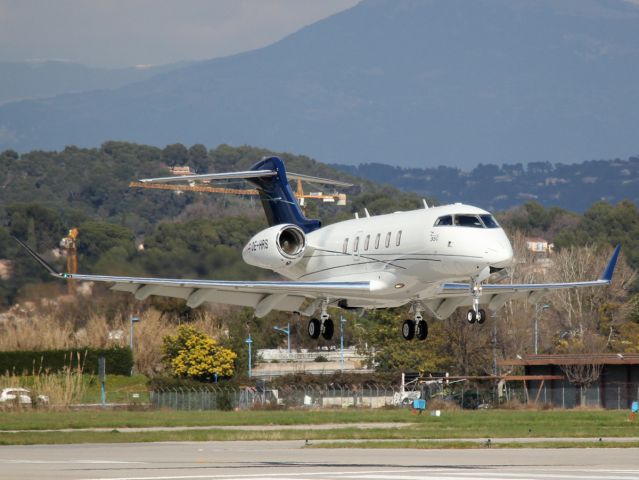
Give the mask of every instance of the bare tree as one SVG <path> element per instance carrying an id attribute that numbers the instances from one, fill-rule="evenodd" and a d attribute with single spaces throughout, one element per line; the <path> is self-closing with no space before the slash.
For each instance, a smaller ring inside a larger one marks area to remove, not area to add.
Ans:
<path id="1" fill-rule="evenodd" d="M 603 361 L 601 355 L 605 350 L 607 343 L 606 339 L 594 334 L 585 334 L 584 336 L 571 342 L 566 349 L 568 354 L 565 358 L 566 363 L 560 366 L 563 371 L 570 382 L 579 388 L 580 405 L 585 407 L 585 389 L 598 380 L 601 374 L 603 366 Z"/>

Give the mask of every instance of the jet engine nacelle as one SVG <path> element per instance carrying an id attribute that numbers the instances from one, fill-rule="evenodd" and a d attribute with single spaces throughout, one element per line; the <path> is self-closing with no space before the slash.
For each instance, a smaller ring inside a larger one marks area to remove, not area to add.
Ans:
<path id="1" fill-rule="evenodd" d="M 275 270 L 292 266 L 299 262 L 303 257 L 306 246 L 306 236 L 302 229 L 295 225 L 291 224 L 282 224 L 273 226 L 258 233 L 250 240 L 244 248 L 242 254 L 244 261 L 248 264 L 263 268 Z"/>

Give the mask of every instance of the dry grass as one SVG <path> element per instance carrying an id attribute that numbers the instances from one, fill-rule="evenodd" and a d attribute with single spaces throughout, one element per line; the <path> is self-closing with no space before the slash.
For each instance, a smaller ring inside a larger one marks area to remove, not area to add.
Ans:
<path id="1" fill-rule="evenodd" d="M 15 372 L 0 376 L 0 388 L 17 387 L 29 389 L 32 397 L 32 402 L 40 406 L 45 406 L 38 403 L 37 400 L 38 395 L 46 395 L 49 399 L 48 407 L 66 407 L 75 403 L 81 402 L 85 391 L 85 386 L 83 380 L 83 359 L 79 353 L 76 358 L 70 358 L 68 363 L 61 372 L 56 373 L 44 372 L 34 370 L 30 376 L 16 375 Z"/>
<path id="2" fill-rule="evenodd" d="M 434 398 L 428 401 L 428 409 L 431 411 L 435 410 L 446 411 L 454 411 L 461 410 L 459 406 L 456 402 L 444 400 L 438 398 Z"/>
<path id="3" fill-rule="evenodd" d="M 0 316 L 0 351 L 82 348 L 87 347 L 103 348 L 129 345 L 130 327 L 129 319 L 134 311 L 128 303 L 108 304 L 99 296 L 85 298 L 79 297 L 59 297 L 56 301 L 44 299 L 37 302 L 23 302 Z M 134 326 L 134 351 L 135 371 L 150 376 L 162 372 L 162 340 L 164 336 L 175 333 L 176 323 L 169 315 L 163 315 L 152 307 L 140 314 L 141 321 Z M 221 332 L 219 318 L 224 315 L 224 310 L 211 309 L 204 312 L 199 319 L 193 322 L 194 327 L 215 337 L 219 336 Z"/>

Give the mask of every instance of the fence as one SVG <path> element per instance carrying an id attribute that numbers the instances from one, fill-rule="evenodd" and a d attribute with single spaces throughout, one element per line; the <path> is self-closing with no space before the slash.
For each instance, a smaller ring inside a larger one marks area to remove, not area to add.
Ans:
<path id="1" fill-rule="evenodd" d="M 149 400 L 152 407 L 185 410 L 225 410 L 259 408 L 372 408 L 408 406 L 417 398 L 426 399 L 428 403 L 439 400 L 455 404 L 462 409 L 493 408 L 508 403 L 517 403 L 542 406 L 547 405 L 557 408 L 572 408 L 580 406 L 614 409 L 626 409 L 639 398 L 639 383 L 621 383 L 607 386 L 606 390 L 597 385 L 582 389 L 568 384 L 553 385 L 549 384 L 511 382 L 504 384 L 501 389 L 493 382 L 471 382 L 463 381 L 449 384 L 435 383 L 420 385 L 416 391 L 406 391 L 396 385 L 371 385 L 361 388 L 349 388 L 331 385 L 313 386 L 288 386 L 276 389 L 250 387 L 232 388 L 214 385 L 195 388 L 157 388 L 149 393 Z"/>
<path id="2" fill-rule="evenodd" d="M 373 385 L 365 388 L 346 388 L 338 386 L 310 386 L 302 387 L 292 386 L 276 389 L 260 389 L 253 387 L 234 388 L 211 386 L 203 388 L 158 388 L 150 392 L 150 404 L 156 408 L 169 408 L 183 410 L 207 410 L 220 409 L 225 410 L 255 408 L 345 408 L 349 407 L 372 408 L 406 405 L 411 402 L 411 392 L 402 392 L 399 386 Z"/>
<path id="3" fill-rule="evenodd" d="M 504 397 L 508 400 L 515 400 L 523 403 L 548 405 L 559 408 L 574 408 L 578 406 L 587 407 L 613 409 L 625 409 L 630 408 L 632 402 L 639 399 L 639 382 L 609 382 L 604 384 L 596 383 L 583 388 L 564 382 L 558 382 L 558 385 L 553 385 L 551 381 L 543 384 L 539 382 L 531 382 L 525 389 L 523 385 L 517 386 L 508 386 L 504 391 Z"/>

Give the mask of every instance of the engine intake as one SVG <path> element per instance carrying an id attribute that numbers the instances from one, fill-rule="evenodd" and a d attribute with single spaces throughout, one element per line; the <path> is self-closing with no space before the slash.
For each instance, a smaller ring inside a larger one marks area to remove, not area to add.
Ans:
<path id="1" fill-rule="evenodd" d="M 242 255 L 245 262 L 251 265 L 275 270 L 291 266 L 300 261 L 303 257 L 306 246 L 306 236 L 302 229 L 293 224 L 287 224 L 283 225 L 276 225 L 260 232 L 253 237 L 244 248 Z"/>

